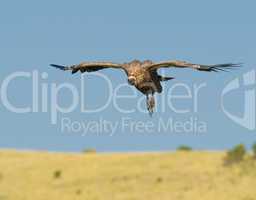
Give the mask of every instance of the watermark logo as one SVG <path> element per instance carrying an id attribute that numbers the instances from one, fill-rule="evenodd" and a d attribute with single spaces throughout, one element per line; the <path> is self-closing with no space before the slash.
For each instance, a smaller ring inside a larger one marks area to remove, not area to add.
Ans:
<path id="1" fill-rule="evenodd" d="M 103 74 L 96 72 L 87 75 L 86 77 L 90 76 L 94 76 L 101 79 L 104 83 L 105 88 L 107 92 L 100 104 L 96 107 L 91 108 L 85 99 L 91 94 L 86 94 L 85 84 L 85 77 L 83 74 L 80 80 L 80 87 L 71 83 L 65 82 L 60 83 L 50 82 L 48 78 L 49 75 L 45 72 L 41 73 L 36 70 L 29 72 L 15 72 L 7 76 L 2 82 L 0 86 L 0 103 L 10 112 L 22 114 L 33 113 L 49 113 L 51 124 L 55 125 L 60 121 L 60 117 L 76 111 L 87 114 L 100 113 L 112 106 L 115 110 L 122 114 L 129 114 L 137 112 L 144 113 L 148 112 L 144 103 L 146 100 L 146 96 L 140 96 L 138 91 L 127 83 L 121 84 L 115 87 L 110 79 Z M 162 95 L 157 97 L 155 111 L 162 112 L 170 112 L 181 115 L 192 116 L 198 113 L 200 102 L 199 98 L 201 93 L 206 89 L 207 84 L 203 82 L 199 84 L 188 85 L 182 82 L 173 84 L 169 88 L 164 88 L 166 95 Z M 26 106 L 17 106 L 18 103 L 14 101 L 10 94 L 12 94 L 18 100 L 21 95 L 20 91 L 28 98 Z M 72 100 L 67 105 L 63 106 L 62 102 L 67 98 Z M 17 87 L 16 91 L 12 91 L 10 85 L 10 84 L 15 83 Z M 30 83 L 31 87 L 25 88 L 23 86 L 24 82 Z M 121 94 L 123 90 L 130 91 L 125 95 Z M 130 105 L 129 107 L 125 106 L 124 101 L 126 105 Z"/>
<path id="2" fill-rule="evenodd" d="M 256 87 L 256 71 L 252 70 L 244 74 L 243 75 L 241 84 L 239 81 L 239 78 L 237 78 L 228 83 L 224 89 L 223 89 L 221 97 L 221 104 L 223 112 L 233 121 L 238 124 L 250 130 L 255 130 L 256 119 L 255 115 L 256 111 L 256 91 L 255 93 Z M 237 116 L 228 111 L 225 107 L 223 101 L 224 103 L 224 97 L 228 94 L 234 91 L 242 88 L 243 86 L 244 90 L 244 105 L 243 112 L 244 112 L 242 117 Z"/>

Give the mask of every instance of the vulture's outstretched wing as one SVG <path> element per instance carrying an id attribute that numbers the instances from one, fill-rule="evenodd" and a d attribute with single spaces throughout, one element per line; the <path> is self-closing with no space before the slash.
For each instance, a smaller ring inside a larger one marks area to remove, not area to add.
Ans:
<path id="1" fill-rule="evenodd" d="M 119 64 L 108 62 L 84 62 L 76 65 L 66 66 L 65 66 L 53 64 L 50 64 L 50 66 L 57 68 L 61 70 L 67 71 L 71 71 L 72 73 L 73 74 L 79 71 L 82 73 L 87 72 L 92 72 L 108 68 L 124 69 L 126 73 L 126 70 L 124 66 L 125 65 Z"/>
<path id="2" fill-rule="evenodd" d="M 178 68 L 190 68 L 195 69 L 201 71 L 205 71 L 209 72 L 214 71 L 212 72 L 225 71 L 230 71 L 228 70 L 236 67 L 240 67 L 242 64 L 240 63 L 236 64 L 230 63 L 222 64 L 208 65 L 198 64 L 194 64 L 183 61 L 180 61 L 175 60 L 171 61 L 167 61 L 156 63 L 154 63 L 146 68 L 149 70 L 155 70 L 161 68 L 177 67 Z"/>

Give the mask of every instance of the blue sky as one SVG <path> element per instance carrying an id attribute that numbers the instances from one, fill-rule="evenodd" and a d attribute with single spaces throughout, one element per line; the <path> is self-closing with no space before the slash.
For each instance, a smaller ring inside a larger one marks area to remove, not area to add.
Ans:
<path id="1" fill-rule="evenodd" d="M 83 61 L 91 61 L 102 60 L 118 62 L 127 62 L 136 58 L 141 60 L 150 59 L 157 61 L 172 59 L 178 59 L 190 61 L 196 63 L 209 63 L 244 62 L 244 68 L 228 73 L 209 73 L 195 72 L 191 70 L 167 69 L 161 72 L 175 77 L 175 80 L 164 84 L 164 88 L 170 88 L 172 84 L 183 83 L 193 88 L 193 84 L 207 83 L 207 88 L 201 93 L 198 113 L 177 114 L 168 109 L 164 112 L 156 112 L 152 119 L 146 114 L 138 112 L 126 115 L 116 111 L 112 104 L 107 109 L 100 113 L 92 114 L 82 113 L 77 109 L 68 114 L 59 115 L 59 119 L 66 117 L 74 121 L 97 121 L 101 118 L 115 123 L 126 116 L 134 121 L 150 122 L 157 124 L 160 118 L 165 121 L 171 118 L 175 120 L 185 121 L 191 117 L 207 122 L 207 131 L 203 134 L 181 134 L 164 131 L 158 133 L 148 134 L 117 130 L 114 136 L 89 134 L 83 137 L 80 133 L 61 132 L 60 120 L 57 125 L 51 125 L 50 114 L 40 112 L 36 113 L 20 114 L 12 113 L 0 102 L 0 118 L 2 119 L 0 137 L 0 148 L 35 149 L 57 151 L 79 151 L 86 148 L 95 148 L 100 151 L 142 151 L 171 150 L 182 144 L 186 144 L 199 149 L 226 149 L 238 143 L 244 143 L 249 147 L 256 139 L 256 131 L 250 131 L 233 122 L 223 113 L 220 103 L 220 98 L 223 88 L 233 79 L 242 77 L 243 73 L 255 69 L 256 31 L 255 1 L 223 1 L 219 0 L 211 1 L 178 1 L 173 0 L 165 1 L 117 1 L 113 0 L 105 1 L 53 1 L 47 0 L 39 2 L 27 0 L 28 1 L 1 1 L 0 12 L 0 48 L 1 60 L 0 77 L 1 85 L 8 75 L 18 71 L 31 72 L 36 69 L 40 73 L 47 72 L 48 78 L 42 83 L 53 84 L 61 84 L 66 82 L 80 88 L 80 75 L 71 75 L 48 67 L 50 63 L 73 64 Z M 107 94 L 104 82 L 95 76 L 85 76 L 86 82 L 85 88 L 89 107 L 100 105 L 107 98 Z M 31 104 L 31 81 L 22 78 L 9 86 L 9 100 L 16 105 L 21 106 Z M 225 99 L 225 104 L 229 110 L 238 115 L 243 113 L 243 100 L 244 90 L 242 89 Z M 113 83 L 114 88 L 126 82 L 126 78 L 122 72 L 113 70 L 105 70 L 100 72 L 107 76 Z M 60 104 L 66 105 L 70 104 L 70 95 L 67 91 L 61 94 Z M 136 104 L 136 100 L 123 100 L 122 105 L 130 109 Z M 190 107 L 191 101 L 180 101 L 179 106 Z M 162 97 L 165 98 L 167 94 L 163 92 Z M 128 91 L 122 91 L 123 95 Z"/>

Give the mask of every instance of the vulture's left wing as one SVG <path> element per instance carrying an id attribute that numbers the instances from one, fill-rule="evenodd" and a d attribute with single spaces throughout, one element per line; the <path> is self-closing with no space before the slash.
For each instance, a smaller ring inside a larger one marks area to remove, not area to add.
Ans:
<path id="1" fill-rule="evenodd" d="M 148 71 L 149 70 L 156 70 L 160 68 L 167 68 L 171 67 L 184 68 L 190 68 L 201 71 L 205 71 L 209 72 L 214 71 L 212 72 L 224 71 L 228 71 L 228 70 L 236 67 L 240 67 L 241 65 L 240 63 L 236 64 L 231 63 L 221 64 L 210 65 L 198 64 L 194 64 L 183 61 L 180 61 L 175 60 L 171 61 L 167 61 L 156 63 L 151 64 L 153 65 L 147 66 Z"/>
<path id="2" fill-rule="evenodd" d="M 49 65 L 56 68 L 57 68 L 61 70 L 67 71 L 71 71 L 72 73 L 73 74 L 79 71 L 82 73 L 87 72 L 92 72 L 108 68 L 122 69 L 126 72 L 124 65 L 120 64 L 118 64 L 110 62 L 82 62 L 82 63 L 75 65 L 67 66 L 52 64 Z"/>

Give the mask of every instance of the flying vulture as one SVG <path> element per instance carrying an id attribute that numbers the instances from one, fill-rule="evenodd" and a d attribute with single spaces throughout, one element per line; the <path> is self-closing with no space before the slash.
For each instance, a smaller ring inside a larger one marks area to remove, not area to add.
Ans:
<path id="1" fill-rule="evenodd" d="M 171 80 L 174 78 L 172 77 L 164 77 L 158 74 L 157 70 L 161 68 L 169 68 L 173 67 L 178 68 L 189 68 L 200 71 L 212 72 L 227 71 L 230 69 L 241 66 L 241 64 L 235 64 L 231 63 L 210 65 L 197 64 L 193 64 L 188 62 L 175 60 L 159 62 L 154 62 L 150 60 L 142 61 L 137 60 L 133 60 L 132 62 L 126 63 L 121 64 L 109 62 L 83 62 L 77 65 L 65 66 L 61 65 L 51 64 L 51 66 L 65 71 L 71 71 L 73 74 L 80 71 L 81 73 L 88 72 L 92 72 L 100 70 L 109 68 L 120 69 L 126 73 L 128 82 L 129 84 L 134 86 L 141 92 L 146 95 L 147 103 L 147 108 L 151 116 L 153 112 L 155 105 L 154 94 L 155 92 L 160 93 L 162 92 L 161 82 Z"/>

